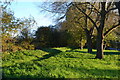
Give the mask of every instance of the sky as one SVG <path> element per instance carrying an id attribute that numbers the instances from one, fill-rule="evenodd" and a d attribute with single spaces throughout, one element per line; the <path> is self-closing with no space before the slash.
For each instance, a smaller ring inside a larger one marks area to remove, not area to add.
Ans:
<path id="1" fill-rule="evenodd" d="M 47 13 L 43 12 L 39 12 L 42 10 L 37 6 L 42 4 L 42 2 L 33 2 L 35 1 L 31 2 L 20 2 L 14 1 L 16 2 L 12 2 L 11 6 L 10 4 L 10 9 L 14 12 L 14 16 L 18 18 L 25 18 L 23 17 L 28 18 L 31 16 L 34 17 L 35 21 L 36 19 L 37 25 L 38 26 L 45 26 L 54 25 L 55 24 L 51 18 L 51 16 Z M 37 29 L 37 27 L 34 27 L 34 29 Z"/>

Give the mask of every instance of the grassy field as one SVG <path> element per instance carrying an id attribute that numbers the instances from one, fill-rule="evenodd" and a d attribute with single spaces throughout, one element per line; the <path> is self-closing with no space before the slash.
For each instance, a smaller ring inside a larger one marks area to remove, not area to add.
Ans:
<path id="1" fill-rule="evenodd" d="M 119 69 L 120 61 L 119 55 L 120 53 L 119 51 L 111 50 L 105 50 L 105 58 L 101 60 L 97 59 L 94 59 L 96 50 L 92 53 L 93 54 L 87 53 L 87 49 L 81 49 L 83 50 L 77 49 L 72 49 L 64 47 L 61 48 L 54 48 L 38 50 L 33 50 L 23 51 L 12 53 L 6 53 L 1 56 L 3 56 L 2 61 L 3 78 L 89 78 L 87 79 L 94 78 L 118 78 L 120 74 L 119 73 L 120 67 Z"/>

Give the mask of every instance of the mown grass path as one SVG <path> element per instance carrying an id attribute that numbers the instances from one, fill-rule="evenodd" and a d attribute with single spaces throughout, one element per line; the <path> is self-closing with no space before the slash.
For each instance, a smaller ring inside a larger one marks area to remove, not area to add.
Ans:
<path id="1" fill-rule="evenodd" d="M 27 78 L 111 78 L 116 79 L 118 78 L 120 74 L 119 73 L 120 67 L 119 69 L 120 61 L 119 55 L 120 53 L 119 51 L 111 50 L 105 50 L 105 58 L 101 60 L 97 59 L 94 59 L 95 55 L 95 49 L 93 53 L 94 54 L 87 53 L 87 49 L 79 50 L 81 49 L 72 49 L 64 47 L 60 48 L 56 48 L 37 50 L 31 50 L 16 52 L 15 53 L 3 54 L 3 56 L 2 60 L 3 60 L 2 64 L 3 74 L 3 78 L 20 78 L 18 79 Z"/>

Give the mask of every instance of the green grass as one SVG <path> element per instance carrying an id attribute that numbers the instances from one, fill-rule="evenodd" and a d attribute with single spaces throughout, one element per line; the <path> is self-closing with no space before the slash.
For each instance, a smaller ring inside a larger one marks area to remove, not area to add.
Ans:
<path id="1" fill-rule="evenodd" d="M 119 51 L 111 50 L 105 50 L 105 54 L 104 59 L 100 60 L 98 59 L 94 59 L 96 50 L 91 54 L 89 53 L 87 53 L 87 49 L 81 49 L 83 50 L 77 49 L 71 50 L 70 48 L 62 47 L 60 48 L 54 48 L 38 50 L 30 50 L 17 52 L 13 53 L 5 54 L 1 55 L 3 56 L 2 60 L 3 60 L 2 64 L 3 72 L 3 78 L 118 78 L 120 74 L 119 73 L 120 67 L 119 69 L 120 61 L 119 55 L 120 53 Z"/>

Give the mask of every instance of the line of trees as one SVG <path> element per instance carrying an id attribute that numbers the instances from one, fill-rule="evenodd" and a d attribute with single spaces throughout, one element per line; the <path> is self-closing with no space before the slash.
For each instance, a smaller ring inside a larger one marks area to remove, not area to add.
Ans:
<path id="1" fill-rule="evenodd" d="M 70 47 L 85 48 L 87 47 L 88 48 L 88 52 L 91 53 L 93 48 L 97 49 L 96 59 L 97 58 L 102 59 L 103 57 L 103 48 L 104 50 L 106 46 L 109 47 L 113 47 L 118 48 L 115 46 L 120 45 L 119 44 L 120 40 L 120 34 L 119 30 L 120 30 L 119 24 L 120 26 L 119 14 L 115 13 L 117 12 L 112 10 L 117 9 L 119 13 L 118 3 L 120 2 L 112 4 L 111 2 L 107 3 L 105 2 L 95 3 L 83 2 L 75 3 L 73 2 L 69 3 L 65 2 L 61 3 L 57 2 L 54 2 L 51 7 L 53 8 L 48 8 L 52 10 L 48 10 L 48 11 L 59 14 L 58 19 L 59 23 L 53 26 L 43 26 L 39 27 L 35 33 L 35 34 L 31 32 L 31 28 L 35 26 L 36 22 L 35 22 L 34 18 L 30 18 L 26 19 L 27 18 L 22 18 L 22 19 L 14 17 L 14 13 L 9 9 L 9 11 L 6 6 L 7 5 L 8 7 L 8 4 L 6 3 L 0 7 L 2 7 L 2 16 L 1 20 L 2 24 L 1 28 L 0 28 L 2 32 L 0 32 L 2 40 L 2 50 L 3 52 L 7 51 L 8 52 L 12 51 L 25 50 L 38 49 L 52 47 Z M 66 19 L 63 21 L 59 21 L 62 19 Z M 117 45 L 113 45 L 114 42 Z M 44 6 L 46 5 L 45 3 Z M 61 15 L 62 13 L 62 16 L 60 16 Z"/>
<path id="2" fill-rule="evenodd" d="M 52 26 L 43 26 L 39 27 L 35 33 L 35 37 L 33 43 L 34 44 L 36 49 L 46 48 L 53 47 L 65 47 L 78 48 L 82 49 L 83 48 L 87 48 L 87 38 L 84 30 L 80 27 L 79 28 L 79 24 L 75 23 L 71 23 L 71 25 L 69 22 L 65 21 L 62 22 L 56 25 Z M 120 41 L 119 37 L 120 35 L 117 33 L 119 33 L 117 28 L 116 30 L 109 34 L 105 39 L 104 44 L 105 42 L 104 47 L 104 49 L 108 49 L 109 47 L 112 48 L 120 48 L 120 46 L 118 46 Z M 94 49 L 92 48 L 96 49 L 96 40 L 97 34 L 95 31 L 93 36 L 92 34 L 92 44 L 91 48 Z"/>
<path id="3" fill-rule="evenodd" d="M 43 26 L 39 27 L 35 34 L 36 37 L 35 38 L 33 42 L 35 44 L 36 48 L 37 49 L 49 47 L 70 47 L 83 48 L 85 45 L 86 40 L 85 39 L 84 32 L 83 31 L 80 31 L 82 29 L 78 29 L 72 30 L 71 28 L 75 28 L 71 26 L 71 27 L 67 29 L 64 29 L 64 26 L 61 26 L 63 25 L 65 25 L 65 23 L 61 23 L 61 25 L 59 28 L 60 29 L 56 28 L 52 28 L 57 26 L 46 26 L 48 27 Z M 82 35 L 77 35 L 80 34 Z M 82 32 L 84 33 L 80 33 Z"/>
<path id="4" fill-rule="evenodd" d="M 103 47 L 105 39 L 106 36 L 112 31 L 116 28 L 120 26 L 120 19 L 119 21 L 120 14 L 119 16 L 120 12 L 120 2 L 106 2 L 108 1 L 101 2 L 72 2 L 68 1 L 70 2 L 53 2 L 49 4 L 50 3 L 44 3 L 43 6 L 45 7 L 43 8 L 46 12 L 47 11 L 57 14 L 55 13 L 62 15 L 60 14 L 64 14 L 65 15 L 59 18 L 60 19 L 66 17 L 67 17 L 68 13 L 72 10 L 69 8 L 73 7 L 73 12 L 72 16 L 69 16 L 73 19 L 76 19 L 77 16 L 77 19 L 75 22 L 81 25 L 79 26 L 83 28 L 83 29 L 86 33 L 88 49 L 88 52 L 92 52 L 92 46 L 91 48 L 92 40 L 92 36 L 94 31 L 93 31 L 95 27 L 96 35 L 96 47 L 97 51 L 95 59 L 96 58 L 102 59 L 104 54 L 103 51 Z M 78 21 L 82 19 L 80 18 L 84 18 L 84 20 L 83 20 L 85 25 L 83 26 L 82 27 L 80 21 Z M 110 19 L 111 20 L 110 25 L 107 23 Z M 91 24 L 92 22 L 92 26 L 90 26 L 88 22 L 90 21 Z M 118 15 L 114 10 L 118 9 L 116 10 L 118 10 Z M 47 4 L 47 6 L 45 9 L 46 4 Z M 50 5 L 49 7 L 48 9 L 48 5 Z M 79 16 L 82 15 L 84 16 Z M 76 16 L 74 16 L 75 14 Z"/>

